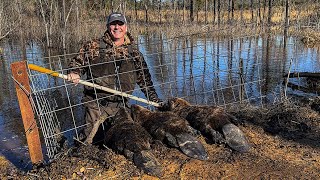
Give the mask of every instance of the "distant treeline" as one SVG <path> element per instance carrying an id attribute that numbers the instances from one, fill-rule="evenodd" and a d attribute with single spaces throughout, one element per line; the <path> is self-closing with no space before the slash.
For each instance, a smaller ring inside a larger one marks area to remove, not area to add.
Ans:
<path id="1" fill-rule="evenodd" d="M 220 21 L 226 20 L 229 22 L 235 19 L 239 19 L 243 20 L 248 18 L 244 16 L 251 16 L 251 21 L 260 20 L 267 16 L 268 8 L 281 10 L 284 13 L 287 7 L 290 12 L 289 6 L 293 10 L 306 10 L 305 7 L 312 6 L 319 10 L 320 10 L 319 0 L 104 0 L 96 0 L 90 2 L 90 5 L 99 9 L 105 9 L 111 12 L 114 11 L 121 11 L 125 12 L 129 10 L 131 19 L 140 20 L 144 18 L 145 22 L 168 22 L 165 20 L 171 17 L 177 22 L 195 22 L 211 23 L 209 22 L 218 23 L 224 23 Z M 140 13 L 144 13 L 145 17 L 141 17 Z M 309 9 L 312 11 L 313 8 Z"/>

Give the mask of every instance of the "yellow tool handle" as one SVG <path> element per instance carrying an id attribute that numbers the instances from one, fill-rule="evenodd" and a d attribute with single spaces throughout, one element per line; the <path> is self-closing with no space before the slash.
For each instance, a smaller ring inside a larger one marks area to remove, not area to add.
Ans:
<path id="1" fill-rule="evenodd" d="M 96 88 L 113 94 L 118 95 L 135 100 L 141 102 L 151 105 L 155 106 L 156 107 L 160 107 L 159 103 L 154 102 L 141 98 L 122 92 L 109 88 L 92 83 L 83 80 L 79 80 L 79 83 L 84 85 Z M 62 78 L 66 80 L 68 80 L 68 79 L 67 75 L 61 74 L 55 71 L 39 66 L 32 64 L 28 64 L 29 69 L 43 73 L 53 76 Z"/>
<path id="2" fill-rule="evenodd" d="M 51 75 L 57 77 L 59 77 L 59 73 L 55 71 L 49 70 L 51 69 L 43 68 L 43 67 L 32 64 L 28 64 L 29 69 L 43 73 Z"/>

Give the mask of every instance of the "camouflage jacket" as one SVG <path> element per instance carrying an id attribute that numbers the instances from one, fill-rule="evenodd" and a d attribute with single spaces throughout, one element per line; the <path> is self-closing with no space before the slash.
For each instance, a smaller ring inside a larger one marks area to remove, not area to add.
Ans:
<path id="1" fill-rule="evenodd" d="M 146 63 L 141 52 L 133 44 L 133 38 L 128 32 L 125 38 L 125 44 L 118 47 L 117 48 L 111 38 L 110 34 L 106 31 L 103 37 L 99 39 L 92 40 L 84 44 L 76 57 L 72 58 L 69 67 L 71 72 L 79 74 L 81 76 L 85 74 L 87 75 L 87 80 L 102 86 L 118 90 L 130 94 L 133 92 L 136 83 L 139 85 L 143 93 L 153 102 L 159 102 L 158 96 L 156 92 Z M 113 95 L 101 90 L 96 90 L 91 87 L 85 86 L 84 91 L 84 95 L 95 97 L 96 94 L 98 98 L 110 96 Z"/>

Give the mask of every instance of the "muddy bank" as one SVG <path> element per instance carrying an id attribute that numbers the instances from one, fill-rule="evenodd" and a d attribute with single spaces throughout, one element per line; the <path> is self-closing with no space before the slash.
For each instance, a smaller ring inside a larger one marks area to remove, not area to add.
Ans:
<path id="1" fill-rule="evenodd" d="M 315 100 L 310 103 L 299 104 L 293 103 L 282 103 L 263 108 L 256 108 L 248 106 L 230 110 L 239 120 L 238 125 L 245 134 L 250 142 L 252 148 L 246 153 L 238 153 L 233 151 L 228 147 L 224 145 L 208 144 L 203 136 L 198 137 L 205 147 L 209 156 L 209 160 L 203 161 L 189 158 L 176 149 L 169 148 L 158 144 L 152 147 L 153 152 L 163 166 L 164 172 L 162 179 L 213 179 L 231 178 L 234 179 L 259 179 L 263 178 L 272 179 L 292 179 L 293 177 L 299 179 L 316 179 L 320 178 L 320 155 L 319 151 L 320 145 L 320 116 L 317 109 L 313 110 L 317 103 Z M 85 178 L 92 179 L 128 179 L 132 178 L 137 179 L 150 179 L 155 178 L 145 174 L 135 167 L 133 163 L 125 159 L 123 155 L 119 155 L 107 148 L 99 148 L 95 146 L 82 146 L 78 148 L 66 149 L 57 156 L 57 159 L 47 166 L 36 169 L 29 172 L 22 173 L 15 170 L 8 170 L 9 164 L 1 163 L 0 172 L 5 180 L 11 177 L 22 178 L 35 178 L 76 179 L 81 179 Z"/>
<path id="2" fill-rule="evenodd" d="M 0 155 L 0 179 L 19 179 L 19 177 L 24 177 L 23 172 L 20 171 L 11 163 L 3 156 Z"/>

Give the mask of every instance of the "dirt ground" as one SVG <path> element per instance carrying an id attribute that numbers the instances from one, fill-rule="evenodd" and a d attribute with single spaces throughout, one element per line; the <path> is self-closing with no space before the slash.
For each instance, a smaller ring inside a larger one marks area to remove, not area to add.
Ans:
<path id="1" fill-rule="evenodd" d="M 251 144 L 251 148 L 249 152 L 241 154 L 233 151 L 224 145 L 208 144 L 202 135 L 199 138 L 204 145 L 209 155 L 209 160 L 203 161 L 189 158 L 176 149 L 160 146 L 153 147 L 153 152 L 160 162 L 164 170 L 164 175 L 159 179 L 320 179 L 320 111 L 319 100 L 313 100 L 303 104 L 291 103 L 283 103 L 261 108 L 256 108 L 249 106 L 244 106 L 240 108 L 232 108 L 228 111 L 235 115 L 239 120 L 238 126 L 246 135 Z M 56 160 L 47 166 L 36 169 L 29 172 L 23 172 L 19 171 L 13 167 L 4 159 L 0 157 L 0 179 L 87 179 L 158 179 L 142 172 L 130 161 L 126 160 L 124 156 L 115 153 L 111 150 L 107 148 L 99 148 L 95 146 L 83 146 L 79 148 L 68 149 L 61 153 Z"/>

